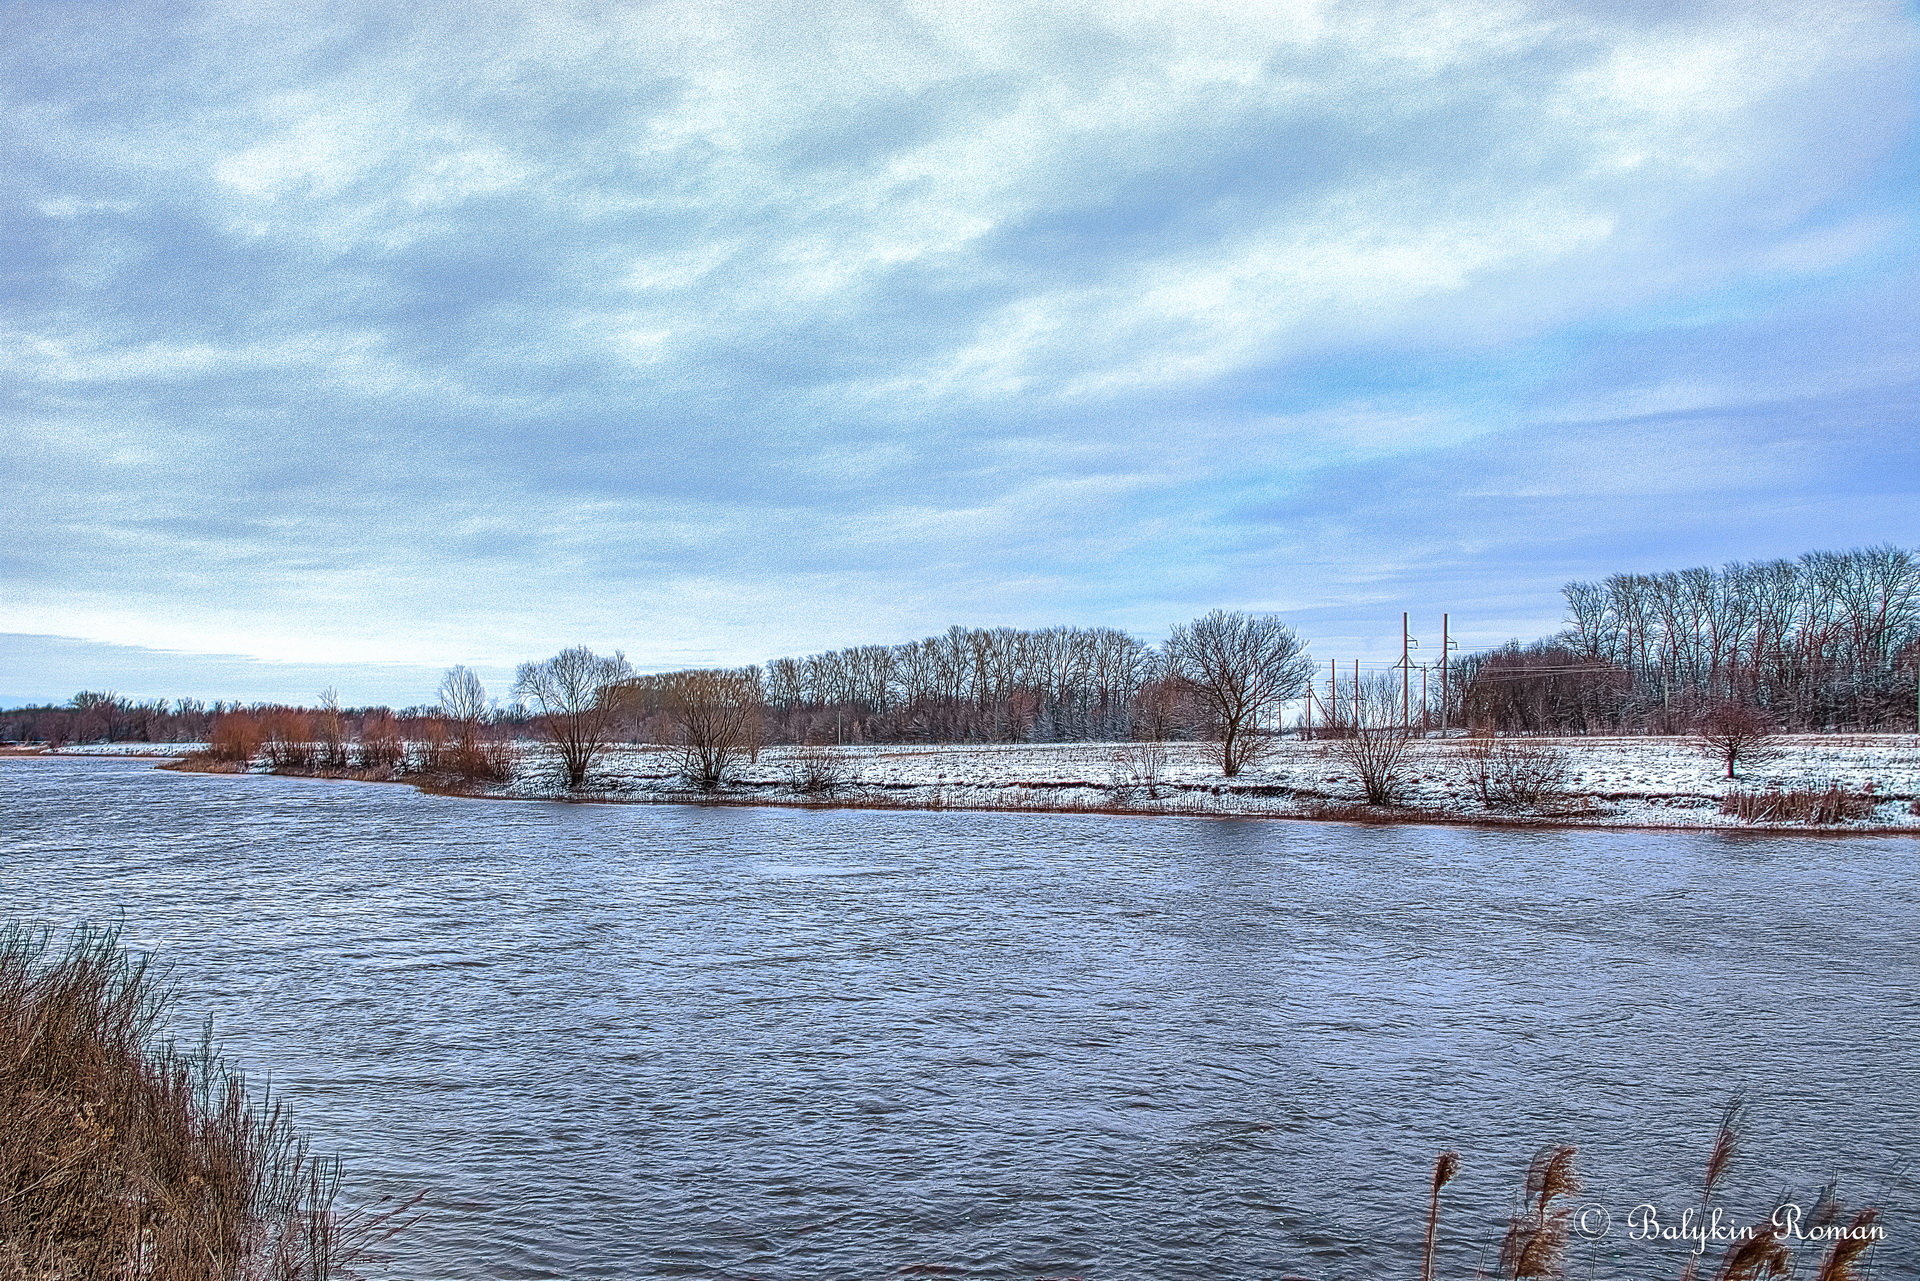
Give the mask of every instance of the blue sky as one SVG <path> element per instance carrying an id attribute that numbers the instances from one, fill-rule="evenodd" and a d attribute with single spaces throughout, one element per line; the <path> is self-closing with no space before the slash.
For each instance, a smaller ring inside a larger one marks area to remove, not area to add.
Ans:
<path id="1" fill-rule="evenodd" d="M 172 695 L 427 700 L 438 669 L 462 661 L 494 675 L 572 642 L 625 650 L 641 667 L 740 662 L 972 625 L 1108 624 L 1150 637 L 1212 606 L 1280 610 L 1328 657 L 1385 656 L 1404 608 L 1430 633 L 1446 609 L 1470 645 L 1556 629 L 1565 579 L 1920 538 L 1920 281 L 1915 12 L 1901 3 L 1164 3 L 144 4 L 15 5 L 2 50 L 0 381 L 0 699 L 63 697 L 83 686 Z"/>

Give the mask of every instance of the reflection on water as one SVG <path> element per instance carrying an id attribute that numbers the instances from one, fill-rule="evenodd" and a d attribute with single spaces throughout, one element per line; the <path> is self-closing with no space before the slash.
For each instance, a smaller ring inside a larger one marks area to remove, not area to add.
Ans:
<path id="1" fill-rule="evenodd" d="M 1758 1215 L 1784 1187 L 1808 1196 L 1832 1173 L 1889 1214 L 1878 1276 L 1920 1271 L 1916 1039 L 1920 974 L 1911 840 L 1745 840 L 1699 834 L 1388 829 L 1187 819 L 470 803 L 370 785 L 156 773 L 142 761 L 0 761 L 0 916 L 59 923 L 124 915 L 126 940 L 169 961 L 184 991 L 182 1027 L 210 1012 L 231 1052 L 292 1100 L 322 1147 L 347 1158 L 349 1201 L 428 1187 L 431 1214 L 392 1245 L 391 1278 L 870 1278 L 943 1268 L 965 1276 L 1184 1279 L 1406 1276 L 1416 1255 L 1429 1161 L 1443 1146 L 1461 1149 L 1465 1171 L 1448 1193 L 1448 1276 L 1469 1276 L 1537 1144 L 1578 1142 L 1591 1201 L 1685 1205 L 1721 1103 L 1739 1085 L 1755 1103 L 1754 1138 L 1728 1200 Z M 1678 1272 L 1617 1233 L 1576 1253 L 1576 1275 L 1627 1278 Z"/>

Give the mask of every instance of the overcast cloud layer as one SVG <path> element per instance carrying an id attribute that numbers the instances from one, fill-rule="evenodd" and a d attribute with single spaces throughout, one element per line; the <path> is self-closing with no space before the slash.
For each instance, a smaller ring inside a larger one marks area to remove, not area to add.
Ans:
<path id="1" fill-rule="evenodd" d="M 1282 610 L 1328 654 L 1357 655 L 1415 613 L 1451 609 L 1471 641 L 1552 630 L 1565 578 L 1920 537 L 1914 16 L 1899 3 L 1114 3 L 486 5 L 141 4 L 14 6 L 4 53 L 0 631 L 240 658 L 127 666 L 125 651 L 15 639 L 0 696 L 67 695 L 77 654 L 141 692 L 219 694 L 245 658 L 365 672 L 365 696 L 393 697 L 382 674 L 467 662 L 497 668 L 576 642 L 623 648 L 644 666 L 743 661 L 976 624 L 1110 623 L 1150 636 L 1213 605 Z M 295 697 L 314 667 L 282 667 Z"/>

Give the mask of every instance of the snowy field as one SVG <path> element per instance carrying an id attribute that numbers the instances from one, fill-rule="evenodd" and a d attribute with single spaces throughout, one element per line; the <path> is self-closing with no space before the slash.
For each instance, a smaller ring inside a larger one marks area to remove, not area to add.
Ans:
<path id="1" fill-rule="evenodd" d="M 1610 737 L 1520 740 L 1555 747 L 1566 755 L 1564 794 L 1550 804 L 1492 811 L 1478 800 L 1465 764 L 1465 739 L 1429 740 L 1416 746 L 1397 807 L 1363 811 L 1360 781 L 1325 742 L 1277 741 L 1265 759 L 1231 780 L 1222 777 L 1212 744 L 1172 743 L 1156 779 L 1141 776 L 1138 744 L 1115 743 L 767 748 L 755 763 L 741 763 L 718 792 L 696 792 L 683 777 L 676 749 L 620 746 L 605 755 L 576 799 L 832 805 L 886 808 L 1084 811 L 1417 821 L 1492 821 L 1588 825 L 1808 829 L 1798 824 L 1750 823 L 1721 814 L 1720 799 L 1729 790 L 1838 788 L 1868 798 L 1862 815 L 1836 827 L 1840 830 L 1889 829 L 1920 832 L 1920 738 L 1913 735 L 1791 735 L 1774 740 L 1775 757 L 1764 764 L 1742 767 L 1737 782 L 1725 781 L 1721 765 L 1686 738 Z M 505 798 L 556 798 L 564 794 L 556 763 L 546 748 L 528 743 L 516 782 L 480 793 Z M 70 745 L 64 755 L 183 756 L 202 744 Z M 808 757 L 832 759 L 833 786 L 805 788 Z"/>
<path id="2" fill-rule="evenodd" d="M 1211 744 L 1171 743 L 1157 785 L 1142 784 L 1132 762 L 1137 743 L 830 748 L 842 761 L 846 778 L 828 794 L 805 795 L 796 785 L 804 772 L 793 748 L 770 748 L 735 772 L 722 798 L 780 803 L 819 803 L 932 808 L 1057 809 L 1295 817 L 1336 817 L 1364 800 L 1358 778 L 1323 744 L 1289 739 L 1276 743 L 1268 758 L 1233 779 L 1223 778 Z M 1753 827 L 1720 814 L 1720 798 L 1727 789 L 1838 787 L 1878 798 L 1867 815 L 1843 826 L 1920 829 L 1913 806 L 1920 789 L 1920 738 L 1913 735 L 1803 735 L 1776 740 L 1777 758 L 1727 783 L 1721 766 L 1687 739 L 1631 737 L 1540 740 L 1564 750 L 1569 766 L 1565 797 L 1548 807 L 1494 814 L 1478 801 L 1462 760 L 1462 740 L 1430 740 L 1417 747 L 1402 800 L 1406 816 L 1613 825 Z M 675 751 L 662 748 L 623 748 L 611 752 L 589 780 L 591 792 L 609 799 L 683 799 L 690 795 Z M 552 795 L 551 775 L 535 761 L 506 795 Z"/>

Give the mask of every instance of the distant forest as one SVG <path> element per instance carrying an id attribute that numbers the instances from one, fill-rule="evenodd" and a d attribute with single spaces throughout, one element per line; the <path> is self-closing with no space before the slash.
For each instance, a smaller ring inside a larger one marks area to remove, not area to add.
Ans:
<path id="1" fill-rule="evenodd" d="M 1758 707 L 1787 730 L 1913 729 L 1920 695 L 1920 557 L 1908 549 L 1881 547 L 1657 574 L 1625 574 L 1565 586 L 1568 628 L 1553 638 L 1458 659 L 1463 721 L 1515 732 L 1685 732 L 1706 706 L 1729 701 Z"/>
<path id="2" fill-rule="evenodd" d="M 1786 730 L 1912 729 L 1920 697 L 1920 554 L 1892 546 L 1653 574 L 1625 574 L 1565 586 L 1568 628 L 1550 638 L 1457 657 L 1411 714 L 1416 723 L 1508 733 L 1686 733 L 1707 708 L 1731 702 L 1757 707 Z M 1029 742 L 1211 737 L 1216 727 L 1165 649 L 1110 628 L 974 629 L 955 626 L 943 634 L 899 645 L 868 645 L 772 662 L 732 673 L 757 687 L 762 741 L 770 743 Z M 321 716 L 348 736 L 435 742 L 448 736 L 446 711 L 438 706 L 309 710 L 180 700 L 140 702 L 88 691 L 66 705 L 0 711 L 0 742 L 207 742 L 224 716 Z M 672 742 L 671 719 L 657 696 L 676 674 L 630 677 L 616 719 L 617 735 L 630 742 Z M 510 705 L 487 716 L 489 736 L 513 738 L 528 726 L 527 713 Z M 1312 703 L 1324 725 L 1328 690 L 1316 686 Z"/>

